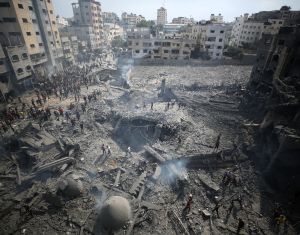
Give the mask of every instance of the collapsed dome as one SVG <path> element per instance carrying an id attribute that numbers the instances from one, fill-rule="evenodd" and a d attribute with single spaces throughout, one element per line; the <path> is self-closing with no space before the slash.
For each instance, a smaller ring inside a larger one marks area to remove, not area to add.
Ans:
<path id="1" fill-rule="evenodd" d="M 117 230 L 121 228 L 126 225 L 131 218 L 131 208 L 129 203 L 127 199 L 119 196 L 113 196 L 111 197 L 105 201 L 103 207 L 102 207 L 99 215 L 98 220 L 105 228 L 113 230 Z"/>
<path id="2" fill-rule="evenodd" d="M 81 196 L 83 192 L 83 185 L 81 181 L 76 181 L 71 177 L 67 177 L 67 178 L 60 181 L 58 185 L 58 189 L 62 192 L 63 195 L 71 198 L 75 198 Z"/>

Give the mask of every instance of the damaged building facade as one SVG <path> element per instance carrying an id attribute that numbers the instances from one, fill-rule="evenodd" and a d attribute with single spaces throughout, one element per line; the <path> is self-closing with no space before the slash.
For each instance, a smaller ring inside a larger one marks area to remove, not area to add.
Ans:
<path id="1" fill-rule="evenodd" d="M 253 105 L 257 105 L 256 119 L 261 121 L 260 127 L 261 144 L 260 153 L 263 154 L 257 159 L 264 167 L 265 176 L 272 186 L 281 190 L 289 190 L 289 196 L 292 197 L 300 191 L 299 184 L 300 176 L 298 171 L 300 164 L 299 160 L 300 148 L 299 124 L 300 122 L 299 77 L 300 49 L 300 28 L 298 24 L 297 26 L 285 26 L 280 28 L 278 34 L 263 34 L 257 52 L 257 61 L 253 68 L 249 85 L 249 92 L 246 97 L 246 105 L 253 108 Z"/>
<path id="2" fill-rule="evenodd" d="M 20 1 L 11 0 L 9 1 L 0 1 L 0 15 L 1 19 L 0 28 L 0 42 L 6 58 L 8 72 L 2 73 L 1 77 L 2 83 L 7 83 L 7 90 L 11 90 L 12 86 L 8 85 L 9 84 L 19 85 L 23 84 L 25 87 L 31 84 L 31 80 L 33 77 L 33 71 L 37 74 L 43 76 L 54 68 L 59 70 L 63 67 L 61 65 L 63 54 L 60 37 L 56 23 L 56 19 L 53 6 L 51 1 L 46 1 L 28 0 L 20 2 Z"/>

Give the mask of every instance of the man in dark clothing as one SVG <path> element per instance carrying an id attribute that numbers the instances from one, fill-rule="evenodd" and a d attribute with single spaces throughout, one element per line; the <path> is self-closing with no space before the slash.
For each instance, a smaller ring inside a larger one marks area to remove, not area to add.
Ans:
<path id="1" fill-rule="evenodd" d="M 81 133 L 83 133 L 83 131 L 84 125 L 82 120 L 80 123 Z"/>
<path id="2" fill-rule="evenodd" d="M 240 218 L 239 218 L 238 222 L 238 226 L 236 234 L 240 234 L 241 229 L 243 229 L 245 225 L 244 221 Z"/>
<path id="3" fill-rule="evenodd" d="M 214 149 L 215 150 L 213 151 L 218 150 L 220 143 L 220 139 L 222 134 L 220 133 L 217 137 L 217 139 L 215 143 Z"/>

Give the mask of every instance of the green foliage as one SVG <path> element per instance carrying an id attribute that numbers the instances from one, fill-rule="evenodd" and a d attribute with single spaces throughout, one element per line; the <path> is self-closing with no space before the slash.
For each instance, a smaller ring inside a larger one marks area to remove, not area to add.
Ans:
<path id="1" fill-rule="evenodd" d="M 123 48 L 128 46 L 126 41 L 125 41 L 119 36 L 116 37 L 112 40 L 111 45 L 113 47 L 123 47 Z"/>
<path id="2" fill-rule="evenodd" d="M 151 20 L 147 21 L 145 20 L 140 21 L 137 25 L 137 27 L 144 27 L 148 28 L 156 24 L 155 23 L 155 22 Z"/>
<path id="3" fill-rule="evenodd" d="M 226 51 L 225 50 L 223 54 L 226 56 L 231 57 L 234 59 L 241 59 L 243 55 L 243 51 L 241 49 L 229 46 Z"/>

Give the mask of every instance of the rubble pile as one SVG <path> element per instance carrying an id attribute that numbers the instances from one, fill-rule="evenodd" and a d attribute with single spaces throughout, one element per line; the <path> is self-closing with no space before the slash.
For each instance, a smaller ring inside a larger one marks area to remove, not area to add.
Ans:
<path id="1" fill-rule="evenodd" d="M 300 42 L 299 40 L 300 30 L 299 26 L 288 26 L 280 29 L 279 34 L 275 36 L 265 35 L 258 48 L 258 59 L 252 70 L 251 77 L 243 96 L 244 97 L 240 107 L 249 121 L 246 126 L 247 126 L 249 133 L 254 133 L 253 146 L 253 158 L 259 170 L 263 172 L 264 178 L 277 192 L 272 192 L 277 201 L 281 201 L 284 205 L 289 220 L 298 225 L 300 208 L 299 199 L 300 188 L 298 183 L 300 179 L 299 169 L 300 163 L 299 159 L 300 151 L 300 103 L 299 94 L 300 90 L 299 75 L 299 62 L 300 58 L 299 49 Z M 269 40 L 270 43 L 265 43 Z"/>
<path id="2" fill-rule="evenodd" d="M 26 234 L 205 234 L 234 234 L 241 219 L 245 224 L 240 234 L 273 234 L 276 229 L 293 234 L 297 234 L 289 222 L 286 227 L 273 225 L 272 213 L 276 206 L 261 178 L 260 174 L 252 163 L 253 139 L 239 111 L 241 96 L 245 82 L 251 71 L 250 66 L 208 66 L 173 68 L 161 66 L 139 66 L 131 67 L 123 61 L 119 69 L 125 77 L 120 78 L 115 73 L 105 82 L 81 87 L 81 94 L 87 97 L 93 93 L 93 97 L 89 100 L 66 98 L 61 101 L 52 97 L 47 101 L 55 110 L 60 107 L 71 114 L 51 117 L 41 127 L 36 120 L 30 118 L 20 119 L 14 124 L 15 132 L 11 131 L 5 133 L 1 147 L 4 151 L 0 158 L 1 234 L 21 233 Z M 27 94 L 30 101 L 33 94 Z M 121 81 L 126 81 L 126 87 Z"/>

